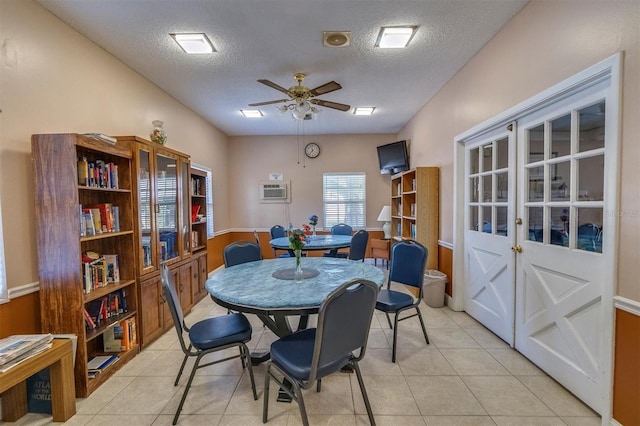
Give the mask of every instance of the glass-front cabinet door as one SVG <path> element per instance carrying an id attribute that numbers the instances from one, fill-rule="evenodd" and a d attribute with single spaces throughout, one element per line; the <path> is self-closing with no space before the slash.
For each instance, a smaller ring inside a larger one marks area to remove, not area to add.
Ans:
<path id="1" fill-rule="evenodd" d="M 164 262 L 178 257 L 180 244 L 178 209 L 178 161 L 176 157 L 166 153 L 158 152 L 155 157 L 156 165 L 156 222 L 158 233 L 158 255 L 160 262 Z"/>
<path id="2" fill-rule="evenodd" d="M 138 158 L 138 204 L 139 230 L 140 228 L 139 239 L 141 271 L 150 271 L 154 269 L 155 257 L 154 255 L 156 242 L 153 237 L 155 225 L 152 193 L 154 192 L 152 188 L 153 182 L 151 174 L 152 167 L 151 163 L 152 159 L 149 149 L 139 148 L 137 152 Z"/>
<path id="3" fill-rule="evenodd" d="M 184 159 L 180 161 L 181 187 L 180 189 L 182 210 L 180 221 L 182 232 L 181 231 L 182 243 L 182 255 L 185 256 L 191 252 L 191 228 L 192 212 L 190 192 L 189 188 L 190 184 L 190 166 L 189 161 Z"/>

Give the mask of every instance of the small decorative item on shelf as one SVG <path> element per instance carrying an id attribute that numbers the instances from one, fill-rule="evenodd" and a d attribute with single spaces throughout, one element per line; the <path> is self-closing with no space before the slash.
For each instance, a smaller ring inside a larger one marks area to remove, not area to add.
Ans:
<path id="1" fill-rule="evenodd" d="M 289 239 L 290 243 L 289 246 L 294 252 L 296 260 L 296 268 L 294 277 L 296 282 L 301 282 L 303 279 L 303 272 L 301 264 L 301 251 L 305 244 L 305 235 L 303 231 L 299 229 L 296 229 L 291 232 Z"/>
<path id="2" fill-rule="evenodd" d="M 316 236 L 316 226 L 318 222 L 319 219 L 317 215 L 315 214 L 314 214 L 309 217 L 309 223 L 312 227 L 312 236 L 315 240 Z"/>
<path id="3" fill-rule="evenodd" d="M 151 140 L 155 142 L 159 143 L 163 145 L 166 144 L 167 138 L 163 125 L 164 125 L 163 121 L 158 120 L 154 120 L 152 123 L 154 127 L 150 135 Z"/>

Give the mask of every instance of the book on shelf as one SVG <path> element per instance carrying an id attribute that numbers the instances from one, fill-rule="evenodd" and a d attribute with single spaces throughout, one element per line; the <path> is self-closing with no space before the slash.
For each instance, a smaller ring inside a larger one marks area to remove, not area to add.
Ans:
<path id="1" fill-rule="evenodd" d="M 85 321 L 85 324 L 86 328 L 90 329 L 94 329 L 96 328 L 96 324 L 91 317 L 86 309 L 87 308 L 83 308 L 83 313 Z"/>
<path id="2" fill-rule="evenodd" d="M 196 222 L 197 216 L 199 212 L 200 208 L 200 205 L 198 204 L 193 204 L 191 210 L 192 222 Z"/>
<path id="3" fill-rule="evenodd" d="M 120 275 L 118 255 L 116 254 L 103 254 L 106 270 L 106 279 L 107 283 L 115 283 L 120 281 Z"/>
<path id="4" fill-rule="evenodd" d="M 113 206 L 112 204 L 111 208 L 112 218 L 113 223 L 112 224 L 112 231 L 115 232 L 119 232 L 120 230 L 120 224 L 119 220 L 120 218 L 119 211 L 120 213 L 119 208 L 118 206 Z"/>
<path id="5" fill-rule="evenodd" d="M 198 247 L 199 239 L 198 232 L 196 231 L 192 231 L 191 234 L 191 243 L 192 249 Z"/>
<path id="6" fill-rule="evenodd" d="M 96 234 L 96 230 L 92 212 L 91 209 L 86 208 L 82 208 L 81 227 L 81 236 L 92 236 Z M 82 230 L 84 230 L 84 235 L 82 234 Z"/>
<path id="7" fill-rule="evenodd" d="M 119 189 L 118 174 L 118 165 L 114 163 L 98 159 L 93 162 L 87 162 L 86 157 L 80 157 L 77 164 L 78 184 L 79 186 L 95 188 Z"/>
<path id="8" fill-rule="evenodd" d="M 91 210 L 94 218 L 94 223 L 96 230 L 100 228 L 100 232 L 113 232 L 113 218 L 112 207 L 111 203 L 101 203 L 85 206 Z"/>
<path id="9" fill-rule="evenodd" d="M 104 352 L 123 352 L 129 350 L 128 330 L 126 326 L 126 322 L 123 321 L 108 328 L 103 334 L 103 344 Z"/>
<path id="10" fill-rule="evenodd" d="M 102 355 L 94 357 L 88 361 L 87 366 L 88 371 L 101 372 L 108 367 L 119 360 L 119 356 L 114 354 L 115 355 Z"/>

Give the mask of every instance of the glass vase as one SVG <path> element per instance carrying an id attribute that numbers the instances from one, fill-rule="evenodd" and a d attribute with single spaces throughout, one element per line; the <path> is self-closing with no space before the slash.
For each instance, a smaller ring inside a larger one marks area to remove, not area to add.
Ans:
<path id="1" fill-rule="evenodd" d="M 296 282 L 302 282 L 303 278 L 303 272 L 301 264 L 301 250 L 295 250 L 294 253 L 295 253 L 296 261 L 296 268 L 294 276 Z"/>
<path id="2" fill-rule="evenodd" d="M 316 233 L 316 227 L 315 224 L 312 228 L 312 239 L 316 239 L 317 234 Z"/>

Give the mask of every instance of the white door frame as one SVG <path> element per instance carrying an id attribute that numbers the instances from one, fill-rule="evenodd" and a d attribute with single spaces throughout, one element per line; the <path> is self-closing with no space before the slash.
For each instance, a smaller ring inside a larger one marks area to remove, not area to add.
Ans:
<path id="1" fill-rule="evenodd" d="M 607 116 L 615 118 L 607 122 L 616 138 L 612 141 L 607 141 L 607 160 L 619 165 L 619 142 L 621 130 L 620 123 L 622 52 L 616 54 L 563 81 L 498 115 L 454 137 L 454 205 L 453 212 L 454 220 L 453 239 L 454 243 L 453 264 L 453 275 L 456 279 L 449 305 L 455 310 L 464 310 L 465 303 L 463 286 L 466 281 L 464 260 L 465 248 L 464 233 L 465 235 L 464 218 L 465 207 L 464 196 L 465 168 L 465 142 L 491 132 L 500 126 L 504 126 L 541 108 L 559 101 L 585 88 L 608 79 L 610 83 L 612 95 L 607 105 Z M 602 339 L 602 366 L 609 366 L 603 372 L 604 378 L 603 383 L 608 384 L 603 394 L 608 403 L 603 404 L 605 408 L 602 413 L 602 425 L 609 424 L 611 417 L 611 409 L 612 403 L 611 394 L 613 371 L 614 298 L 617 285 L 617 247 L 618 221 L 615 217 L 615 210 L 619 204 L 619 174 L 607 178 L 607 187 L 605 191 L 612 196 L 605 207 L 605 215 L 613 217 L 610 234 L 611 238 L 607 238 L 603 250 L 606 255 L 607 276 L 605 281 L 612 284 L 603 290 L 603 302 L 606 312 L 604 329 Z"/>

